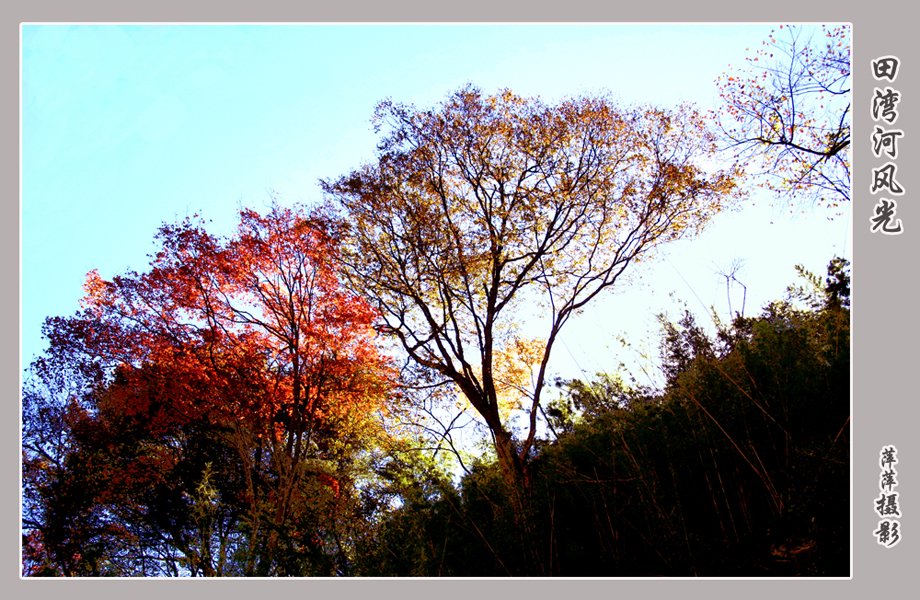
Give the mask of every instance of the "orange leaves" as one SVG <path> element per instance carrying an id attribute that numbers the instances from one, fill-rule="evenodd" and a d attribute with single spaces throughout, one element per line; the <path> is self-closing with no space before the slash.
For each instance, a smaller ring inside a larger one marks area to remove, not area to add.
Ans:
<path id="1" fill-rule="evenodd" d="M 109 284 L 103 280 L 96 269 L 87 273 L 83 288 L 85 295 L 81 305 L 87 308 L 106 303 L 106 297 L 109 291 Z"/>
<path id="2" fill-rule="evenodd" d="M 95 270 L 86 277 L 84 304 L 89 312 L 52 327 L 61 347 L 67 343 L 117 369 L 104 401 L 126 417 L 145 420 L 151 433 L 168 431 L 199 419 L 246 423 L 254 431 L 282 427 L 276 433 L 283 438 L 298 436 L 321 420 L 356 407 L 369 414 L 383 401 L 391 374 L 385 358 L 375 346 L 372 325 L 377 315 L 367 303 L 345 290 L 338 280 L 334 226 L 328 219 L 277 206 L 265 215 L 243 209 L 237 234 L 226 241 L 212 236 L 196 221 L 162 226 L 158 235 L 161 246 L 146 274 L 131 273 L 105 282 Z"/>
<path id="3" fill-rule="evenodd" d="M 337 264 L 337 226 L 324 217 L 276 207 L 265 215 L 243 210 L 236 234 L 226 239 L 211 235 L 196 221 L 163 226 L 159 233 L 160 250 L 145 273 L 129 273 L 106 282 L 95 270 L 86 277 L 84 311 L 68 319 L 48 320 L 45 330 L 51 342 L 49 363 L 89 373 L 65 415 L 67 432 L 73 442 L 66 467 L 77 471 L 74 513 L 102 519 L 111 514 L 143 529 L 146 525 L 165 535 L 186 535 L 181 526 L 164 531 L 160 521 L 144 521 L 150 513 L 174 515 L 178 523 L 190 514 L 202 537 L 210 534 L 211 521 L 196 517 L 198 508 L 178 499 L 201 497 L 200 465 L 218 465 L 220 497 L 200 506 L 228 506 L 255 531 L 288 531 L 293 517 L 303 529 L 322 511 L 314 505 L 310 489 L 321 490 L 326 497 L 346 501 L 352 488 L 345 465 L 387 433 L 377 421 L 396 375 L 375 342 L 375 310 L 340 284 Z M 47 479 L 36 461 L 25 461 L 33 480 Z M 304 466 L 312 460 L 327 464 L 327 472 L 317 476 Z M 199 562 L 203 556 L 192 551 L 190 558 Z M 185 539 L 175 542 L 187 554 Z"/>
<path id="4" fill-rule="evenodd" d="M 221 240 L 188 222 L 161 229 L 161 249 L 147 272 L 125 274 L 106 282 L 96 271 L 87 275 L 85 310 L 68 319 L 51 319 L 45 325 L 52 346 L 40 372 L 51 375 L 71 400 L 57 425 L 69 444 L 56 466 L 43 463 L 41 451 L 24 458 L 24 473 L 34 487 L 55 495 L 39 498 L 71 539 L 99 539 L 97 532 L 110 520 L 126 523 L 132 532 L 156 532 L 175 556 L 188 551 L 186 526 L 207 537 L 212 523 L 194 518 L 196 506 L 190 507 L 204 460 L 218 465 L 220 498 L 208 506 L 233 507 L 221 513 L 229 528 L 243 518 L 251 530 L 288 529 L 291 514 L 304 514 L 297 526 L 305 531 L 317 511 L 304 491 L 312 486 L 331 498 L 350 499 L 353 484 L 343 466 L 382 435 L 375 418 L 388 393 L 393 370 L 374 342 L 372 309 L 340 285 L 334 261 L 335 238 L 305 215 L 280 210 L 267 215 L 243 214 L 241 234 Z M 316 478 L 302 466 L 311 458 L 329 462 L 328 474 Z M 64 474 L 70 486 L 61 493 L 43 484 Z M 92 377 L 68 380 L 66 370 L 85 371 Z M 114 531 L 117 544 L 130 535 Z M 67 552 L 67 544 L 58 543 L 54 551 Z"/>

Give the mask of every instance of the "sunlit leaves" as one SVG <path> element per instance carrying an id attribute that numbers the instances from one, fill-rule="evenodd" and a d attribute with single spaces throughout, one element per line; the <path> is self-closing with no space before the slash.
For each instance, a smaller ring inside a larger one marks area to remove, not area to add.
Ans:
<path id="1" fill-rule="evenodd" d="M 372 299 L 385 321 L 385 328 L 417 363 L 456 383 L 499 438 L 506 437 L 504 417 L 499 415 L 499 396 L 505 393 L 498 379 L 499 355 L 508 350 L 517 311 L 524 302 L 540 302 L 549 322 L 540 352 L 532 352 L 536 369 L 525 408 L 530 428 L 521 455 L 532 442 L 548 358 L 558 331 L 573 313 L 615 282 L 626 266 L 659 244 L 696 231 L 735 196 L 735 171 L 713 169 L 705 161 L 715 151 L 715 140 L 702 115 L 687 105 L 669 111 L 653 107 L 620 108 L 604 97 L 579 97 L 550 105 L 539 99 L 518 97 L 508 89 L 490 97 L 469 86 L 452 94 L 439 106 L 428 111 L 386 100 L 378 106 L 374 122 L 381 135 L 378 160 L 324 186 L 349 224 L 342 255 L 351 284 Z"/>
<path id="2" fill-rule="evenodd" d="M 373 312 L 368 305 L 340 286 L 333 265 L 336 248 L 330 232 L 323 222 L 277 207 L 266 216 L 243 210 L 237 236 L 225 242 L 210 235 L 197 222 L 163 226 L 158 234 L 163 247 L 154 258 L 150 272 L 117 277 L 107 283 L 94 271 L 87 277 L 85 305 L 89 316 L 68 321 L 88 352 L 124 364 L 125 373 L 148 362 L 169 370 L 173 397 L 202 396 L 201 388 L 236 387 L 235 379 L 258 379 L 281 395 L 260 400 L 274 405 L 271 411 L 292 410 L 291 404 L 301 400 L 290 395 L 315 393 L 311 401 L 317 411 L 335 410 L 336 403 L 327 403 L 322 385 L 346 383 L 366 388 L 372 384 L 361 380 L 361 373 L 384 364 L 373 342 Z M 232 401 L 227 389 L 215 395 L 213 409 L 229 408 L 232 413 L 244 407 Z M 364 397 L 360 392 L 351 400 L 360 402 Z"/>

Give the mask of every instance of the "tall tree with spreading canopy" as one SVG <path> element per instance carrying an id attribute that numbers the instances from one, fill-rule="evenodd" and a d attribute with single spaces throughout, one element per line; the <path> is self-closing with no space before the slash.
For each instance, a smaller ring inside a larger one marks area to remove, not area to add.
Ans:
<path id="1" fill-rule="evenodd" d="M 850 26 L 823 27 L 812 36 L 807 28 L 780 25 L 747 60 L 747 65 L 740 69 L 729 69 L 717 82 L 725 109 L 714 117 L 721 125 L 727 144 L 745 164 L 759 165 L 768 188 L 781 194 L 810 197 L 833 207 L 850 200 L 850 169 L 851 77 Z"/>
<path id="2" fill-rule="evenodd" d="M 106 281 L 94 271 L 87 277 L 84 311 L 71 318 L 48 319 L 45 330 L 50 342 L 48 356 L 37 364 L 41 382 L 72 372 L 67 400 L 59 412 L 41 412 L 41 385 L 28 395 L 36 419 L 28 419 L 24 461 L 33 507 L 33 549 L 40 544 L 65 574 L 95 574 L 100 566 L 74 560 L 71 546 L 86 547 L 107 523 L 128 523 L 167 549 L 158 553 L 150 546 L 131 553 L 119 572 L 126 575 L 139 568 L 136 556 L 157 556 L 166 574 L 181 568 L 193 574 L 301 575 L 343 572 L 341 514 L 354 490 L 353 463 L 379 432 L 376 415 L 383 411 L 392 369 L 375 344 L 375 310 L 341 285 L 336 271 L 337 233 L 329 220 L 276 206 L 267 215 L 242 210 L 237 234 L 222 240 L 191 219 L 159 229 L 160 248 L 146 273 L 130 273 Z M 64 521 L 41 518 L 63 512 L 61 489 L 81 498 L 75 511 L 95 510 L 96 522 L 76 533 Z M 36 418 L 43 415 L 51 430 L 62 421 L 68 443 L 62 446 Z M 60 461 L 47 460 L 50 441 L 65 451 Z M 79 532 L 79 544 L 66 545 Z"/>
<path id="3" fill-rule="evenodd" d="M 505 91 L 489 97 L 469 86 L 450 95 L 439 107 L 428 111 L 386 100 L 378 106 L 375 118 L 379 130 L 384 129 L 378 160 L 336 180 L 323 181 L 323 187 L 349 224 L 341 257 L 352 286 L 361 290 L 382 315 L 384 331 L 395 337 L 412 360 L 456 386 L 488 425 L 498 458 L 511 483 L 527 488 L 528 464 L 538 433 L 538 422 L 551 352 L 564 325 L 600 293 L 614 285 L 627 268 L 660 244 L 697 231 L 735 195 L 735 172 L 707 169 L 715 140 L 701 115 L 686 105 L 670 111 L 656 108 L 619 109 L 605 97 L 581 97 L 552 105 Z M 538 301 L 546 321 L 545 337 L 537 344 L 516 334 L 517 309 Z M 524 425 L 517 436 L 502 400 L 514 391 L 520 394 Z M 524 378 L 500 372 L 510 357 L 530 370 L 529 386 L 520 385 Z"/>

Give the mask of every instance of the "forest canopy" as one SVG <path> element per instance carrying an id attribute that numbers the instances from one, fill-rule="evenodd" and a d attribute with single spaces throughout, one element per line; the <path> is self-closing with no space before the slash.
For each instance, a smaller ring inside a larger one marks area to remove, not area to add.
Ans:
<path id="1" fill-rule="evenodd" d="M 840 576 L 848 573 L 849 405 L 849 272 L 846 260 L 835 259 L 824 281 L 802 270 L 803 283 L 755 317 L 740 317 L 709 335 L 688 312 L 678 322 L 662 319 L 661 366 L 667 385 L 659 391 L 626 383 L 614 370 L 593 379 L 559 381 L 546 413 L 556 435 L 539 438 L 531 457 L 526 503 L 499 463 L 477 459 L 459 480 L 427 449 L 422 436 L 388 427 L 370 407 L 400 400 L 387 363 L 370 351 L 356 375 L 356 364 L 322 343 L 315 348 L 347 362 L 345 377 L 335 377 L 336 367 L 305 350 L 301 410 L 296 412 L 292 364 L 261 362 L 261 380 L 223 354 L 236 355 L 200 338 L 205 327 L 155 358 L 101 372 L 103 353 L 86 346 L 88 322 L 76 318 L 51 322 L 65 332 L 35 369 L 24 391 L 24 574 L 34 576 L 278 576 L 532 576 L 789 575 Z M 95 282 L 112 296 L 120 284 Z M 124 315 L 102 313 L 113 328 Z M 184 373 L 195 360 L 195 378 Z"/>
<path id="2" fill-rule="evenodd" d="M 89 271 L 77 313 L 45 319 L 46 350 L 25 371 L 22 388 L 22 575 L 30 577 L 474 577 L 845 576 L 849 575 L 850 393 L 850 262 L 835 256 L 820 277 L 797 265 L 800 283 L 750 317 L 743 308 L 723 319 L 714 311 L 659 317 L 659 356 L 641 364 L 659 384 L 640 385 L 614 352 L 598 357 L 600 372 L 561 375 L 554 371 L 569 323 L 645 274 L 659 252 L 700 234 L 723 213 L 746 204 L 752 180 L 780 197 L 839 207 L 849 200 L 849 28 L 828 28 L 817 41 L 784 26 L 740 69 L 730 69 L 718 83 L 724 111 L 707 112 L 692 106 L 625 105 L 606 93 L 546 99 L 464 85 L 428 108 L 390 99 L 378 103 L 373 118 L 377 145 L 374 157 L 320 181 L 321 196 L 310 203 L 239 209 L 227 234 L 199 215 L 160 225 L 147 266 L 115 275 Z M 734 269 L 724 284 L 741 284 Z"/>

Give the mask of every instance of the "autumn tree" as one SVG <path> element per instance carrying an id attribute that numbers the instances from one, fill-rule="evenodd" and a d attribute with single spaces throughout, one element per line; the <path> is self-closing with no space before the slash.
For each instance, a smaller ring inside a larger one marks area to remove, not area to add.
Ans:
<path id="1" fill-rule="evenodd" d="M 724 109 L 714 117 L 720 124 L 727 144 L 735 152 L 738 159 L 749 165 L 758 165 L 767 188 L 785 195 L 805 195 L 833 207 L 850 200 L 850 146 L 851 126 L 850 95 L 851 85 L 850 26 L 821 27 L 818 31 L 805 27 L 780 25 L 740 69 L 730 69 L 719 78 L 718 83 Z"/>
<path id="2" fill-rule="evenodd" d="M 58 481 L 74 480 L 73 492 L 106 523 L 113 514 L 167 540 L 168 551 L 158 555 L 194 574 L 288 575 L 341 572 L 347 559 L 342 517 L 354 495 L 360 453 L 380 434 L 379 421 L 391 376 L 388 362 L 375 345 L 373 308 L 340 285 L 335 265 L 336 232 L 328 220 L 275 206 L 267 215 L 242 210 L 237 234 L 227 239 L 217 238 L 192 219 L 159 229 L 160 248 L 146 273 L 129 273 L 107 281 L 94 272 L 87 277 L 84 310 L 73 317 L 48 319 L 45 330 L 51 345 L 44 365 L 61 365 L 80 374 L 81 385 L 67 393 L 78 401 L 62 408 L 67 418 L 66 437 L 70 446 L 56 465 L 41 456 L 40 438 L 24 447 L 26 464 L 42 516 L 61 506 Z M 94 466 L 76 473 L 73 467 L 92 459 Z M 154 514 L 171 513 L 168 523 L 153 518 Z M 33 395 L 33 405 L 41 407 L 41 395 Z M 55 467 L 53 478 L 42 467 Z M 44 533 L 40 518 L 34 531 Z"/>
<path id="3" fill-rule="evenodd" d="M 457 387 L 487 424 L 499 461 L 510 481 L 527 488 L 527 463 L 536 439 L 550 356 L 562 328 L 584 306 L 618 281 L 629 265 L 645 257 L 655 246 L 698 230 L 734 195 L 734 172 L 708 170 L 715 143 L 702 115 L 686 106 L 673 110 L 653 108 L 620 109 L 605 97 L 582 97 L 551 104 L 505 92 L 489 97 L 469 86 L 450 95 L 439 107 L 427 111 L 388 100 L 378 105 L 374 121 L 383 133 L 377 161 L 322 185 L 349 225 L 341 254 L 351 286 L 362 291 L 381 315 L 384 331 L 397 339 L 410 358 Z M 537 302 L 544 317 L 545 337 L 536 341 L 517 334 L 518 310 Z M 508 397 L 516 394 L 524 425 L 516 432 L 506 407 Z"/>

